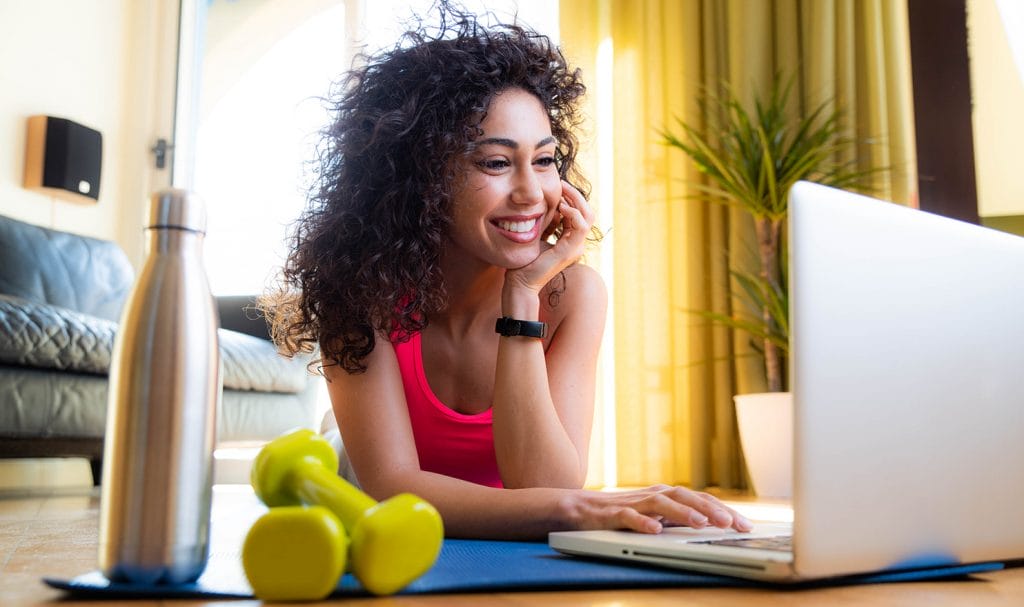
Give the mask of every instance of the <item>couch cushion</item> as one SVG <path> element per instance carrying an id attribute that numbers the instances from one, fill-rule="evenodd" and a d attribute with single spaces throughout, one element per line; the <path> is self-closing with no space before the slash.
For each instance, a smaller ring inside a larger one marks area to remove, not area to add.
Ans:
<path id="1" fill-rule="evenodd" d="M 85 373 L 107 375 L 110 366 L 112 347 L 117 326 L 113 321 L 86 315 L 55 306 L 0 294 L 0 362 L 37 368 L 63 370 Z"/>
<path id="2" fill-rule="evenodd" d="M 310 360 L 308 355 L 289 358 L 282 356 L 271 342 L 259 338 L 229 330 L 219 329 L 218 334 L 223 366 L 224 388 L 229 389 L 265 392 L 298 393 L 306 389 L 309 383 L 309 371 L 306 367 Z"/>
<path id="3" fill-rule="evenodd" d="M 124 252 L 113 242 L 58 231 L 22 222 L 0 215 L 0 292 L 40 303 L 48 303 L 112 321 L 117 321 L 133 282 L 134 272 Z"/>
<path id="4" fill-rule="evenodd" d="M 109 371 L 117 324 L 108 320 L 92 317 L 59 307 L 0 294 L 0 363 L 105 376 Z M 280 355 L 271 342 L 248 335 L 222 329 L 218 331 L 223 369 L 224 389 L 285 393 L 299 393 L 307 388 L 309 356 L 288 359 Z"/>

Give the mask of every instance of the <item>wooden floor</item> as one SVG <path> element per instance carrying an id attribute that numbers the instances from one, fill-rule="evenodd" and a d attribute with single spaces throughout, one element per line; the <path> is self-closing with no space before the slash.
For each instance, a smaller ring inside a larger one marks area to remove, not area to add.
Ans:
<path id="1" fill-rule="evenodd" d="M 870 585 L 795 591 L 727 588 L 542 592 L 414 596 L 329 601 L 333 605 L 349 603 L 368 606 L 463 606 L 590 605 L 610 607 L 652 606 L 811 605 L 950 605 L 978 607 L 1024 605 L 1024 567 L 976 576 L 969 580 Z M 53 493 L 28 497 L 0 496 L 0 606 L 52 605 L 64 595 L 40 583 L 43 576 L 69 578 L 96 569 L 99 504 L 96 492 L 81 493 L 75 494 Z M 256 500 L 246 487 L 219 486 L 215 492 L 213 523 L 215 542 L 239 541 L 260 509 L 252 507 Z M 194 605 L 221 605 L 242 606 L 259 601 L 149 601 L 71 602 L 68 607 L 88 607 L 98 605 L 190 607 Z"/>

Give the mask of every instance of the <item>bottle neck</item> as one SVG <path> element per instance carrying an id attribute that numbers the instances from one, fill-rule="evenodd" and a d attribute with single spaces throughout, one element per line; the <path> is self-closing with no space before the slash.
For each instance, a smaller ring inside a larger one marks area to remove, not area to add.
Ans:
<path id="1" fill-rule="evenodd" d="M 146 256 L 156 254 L 184 254 L 201 256 L 204 239 L 205 235 L 201 232 L 178 228 L 168 227 L 146 228 Z"/>

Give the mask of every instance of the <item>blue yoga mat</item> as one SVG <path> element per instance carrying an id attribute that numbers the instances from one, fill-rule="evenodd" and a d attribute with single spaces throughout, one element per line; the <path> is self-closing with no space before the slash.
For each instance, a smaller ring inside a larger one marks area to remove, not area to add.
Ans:
<path id="1" fill-rule="evenodd" d="M 678 587 L 773 587 L 766 584 L 713 575 L 567 556 L 556 552 L 543 543 L 485 541 L 449 539 L 445 541 L 438 561 L 430 571 L 403 590 L 403 594 L 635 588 Z M 252 598 L 252 592 L 243 572 L 239 552 L 220 551 L 212 553 L 206 570 L 196 583 L 183 585 L 144 585 L 109 582 L 100 572 L 93 572 L 68 580 L 44 578 L 45 583 L 76 596 L 116 598 Z M 827 585 L 893 582 L 959 577 L 1003 568 L 1000 562 L 974 565 L 903 572 L 892 572 L 826 581 Z M 332 597 L 359 596 L 367 594 L 351 574 L 345 574 Z"/>

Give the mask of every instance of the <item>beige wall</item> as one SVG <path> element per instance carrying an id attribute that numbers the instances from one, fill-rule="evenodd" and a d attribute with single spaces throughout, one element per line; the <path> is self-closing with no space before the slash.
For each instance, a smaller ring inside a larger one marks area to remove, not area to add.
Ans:
<path id="1" fill-rule="evenodd" d="M 1002 24 L 995 0 L 967 0 L 973 107 L 973 121 L 979 212 L 982 217 L 1024 215 L 1024 152 L 1021 148 L 1024 137 L 1024 78 L 1014 61 L 1006 32 Z"/>
<path id="2" fill-rule="evenodd" d="M 170 131 L 174 74 L 173 56 L 178 0 L 0 0 L 0 213 L 40 225 L 118 241 L 137 265 L 142 255 L 141 225 L 148 192 L 167 178 L 152 169 L 148 149 L 160 134 L 167 137 Z M 104 139 L 99 203 L 73 203 L 22 188 L 26 118 L 37 113 L 67 118 L 101 131 Z"/>

